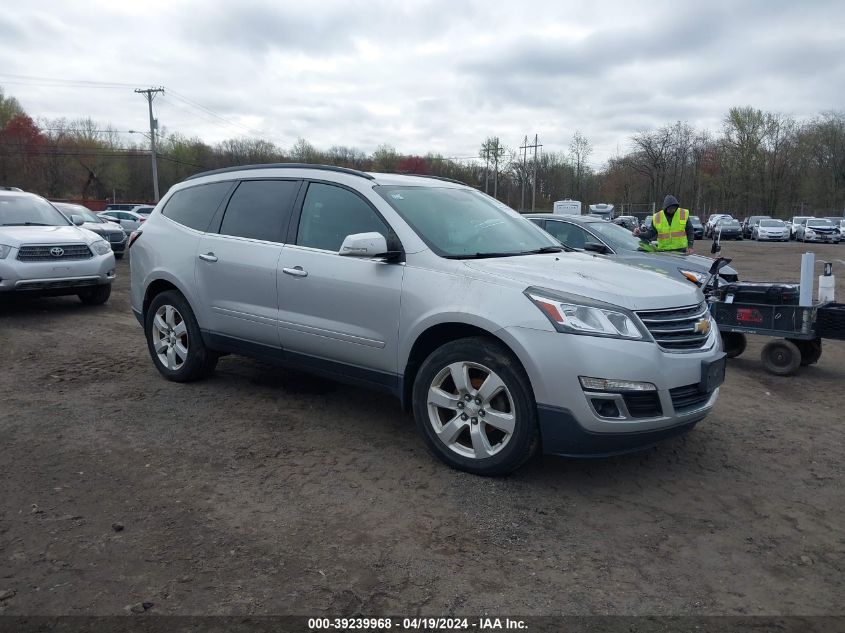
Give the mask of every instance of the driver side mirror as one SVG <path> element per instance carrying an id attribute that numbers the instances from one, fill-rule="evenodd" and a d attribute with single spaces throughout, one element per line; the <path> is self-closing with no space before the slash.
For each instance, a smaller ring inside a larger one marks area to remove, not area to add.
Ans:
<path id="1" fill-rule="evenodd" d="M 607 246 L 601 243 L 595 242 L 589 242 L 584 245 L 583 249 L 588 252 L 593 252 L 601 254 L 607 254 L 611 251 Z"/>
<path id="2" fill-rule="evenodd" d="M 337 254 L 344 256 L 368 258 L 381 257 L 392 259 L 399 255 L 399 251 L 389 251 L 386 238 L 381 234 L 377 232 L 368 232 L 366 233 L 352 234 L 345 237 Z"/>
<path id="3" fill-rule="evenodd" d="M 73 225 L 78 226 L 82 226 L 84 223 L 84 218 L 81 216 L 76 214 L 72 214 L 74 215 L 71 215 L 71 221 Z"/>

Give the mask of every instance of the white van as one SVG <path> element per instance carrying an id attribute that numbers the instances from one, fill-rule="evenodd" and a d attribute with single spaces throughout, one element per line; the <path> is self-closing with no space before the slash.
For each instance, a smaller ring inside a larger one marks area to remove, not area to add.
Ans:
<path id="1" fill-rule="evenodd" d="M 558 201 L 553 202 L 553 214 L 572 215 L 581 215 L 582 210 L 581 203 L 582 202 L 569 199 Z"/>
<path id="2" fill-rule="evenodd" d="M 589 214 L 596 216 L 608 221 L 613 220 L 614 210 L 614 205 L 605 203 L 589 204 Z"/>

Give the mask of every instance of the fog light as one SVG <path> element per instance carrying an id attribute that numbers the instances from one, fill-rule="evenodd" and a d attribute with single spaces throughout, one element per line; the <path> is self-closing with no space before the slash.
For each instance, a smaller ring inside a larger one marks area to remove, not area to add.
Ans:
<path id="1" fill-rule="evenodd" d="M 582 388 L 589 391 L 599 391 L 618 392 L 635 391 L 639 392 L 644 391 L 656 391 L 656 387 L 653 383 L 632 381 L 584 377 L 579 377 Z"/>
<path id="2" fill-rule="evenodd" d="M 613 418 L 622 417 L 617 406 L 614 401 L 610 400 L 594 398 L 596 399 L 592 399 L 592 404 L 596 412 L 600 417 Z"/>

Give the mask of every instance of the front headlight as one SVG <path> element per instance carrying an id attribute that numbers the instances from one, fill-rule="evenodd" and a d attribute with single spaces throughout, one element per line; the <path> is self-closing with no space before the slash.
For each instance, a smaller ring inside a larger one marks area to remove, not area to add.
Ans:
<path id="1" fill-rule="evenodd" d="M 103 255 L 107 254 L 111 251 L 111 247 L 109 243 L 101 239 L 94 242 L 89 245 L 95 253 L 99 255 Z"/>
<path id="2" fill-rule="evenodd" d="M 637 340 L 642 340 L 644 335 L 631 317 L 623 311 L 612 306 L 592 301 L 585 297 L 560 298 L 543 295 L 533 289 L 528 289 L 524 294 L 543 312 L 558 332 Z"/>
<path id="3" fill-rule="evenodd" d="M 12 247 L 4 245 L 0 244 L 0 259 L 4 259 L 10 252 Z"/>
<path id="4" fill-rule="evenodd" d="M 698 272 L 679 269 L 682 275 L 692 282 L 698 285 L 702 284 L 706 278 L 705 274 Z"/>

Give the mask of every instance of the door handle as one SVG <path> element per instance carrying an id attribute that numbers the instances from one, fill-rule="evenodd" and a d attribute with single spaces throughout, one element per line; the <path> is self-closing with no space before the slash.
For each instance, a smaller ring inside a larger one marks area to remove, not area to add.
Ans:
<path id="1" fill-rule="evenodd" d="M 209 252 L 209 253 L 199 255 L 199 259 L 209 262 L 217 262 L 218 258 L 213 252 Z"/>
<path id="2" fill-rule="evenodd" d="M 296 266 L 292 268 L 282 268 L 283 272 L 290 275 L 300 277 L 305 277 L 309 274 L 300 266 Z"/>

